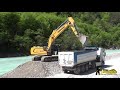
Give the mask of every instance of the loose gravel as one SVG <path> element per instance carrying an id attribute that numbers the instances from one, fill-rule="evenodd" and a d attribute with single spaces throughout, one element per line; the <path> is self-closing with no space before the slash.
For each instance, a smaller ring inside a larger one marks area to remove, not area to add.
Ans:
<path id="1" fill-rule="evenodd" d="M 58 63 L 58 61 L 52 62 L 46 62 L 34 61 L 30 61 L 26 63 L 19 66 L 15 69 L 10 72 L 5 74 L 0 77 L 3 78 L 42 78 L 56 74 L 61 73 L 62 72 L 61 68 Z"/>

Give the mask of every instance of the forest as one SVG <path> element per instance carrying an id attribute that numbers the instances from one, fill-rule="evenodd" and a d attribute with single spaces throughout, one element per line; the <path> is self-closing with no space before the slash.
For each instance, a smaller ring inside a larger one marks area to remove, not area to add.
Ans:
<path id="1" fill-rule="evenodd" d="M 52 32 L 54 30 L 62 23 L 66 20 L 68 16 L 70 16 L 74 19 L 77 26 L 77 30 L 81 33 L 82 33 L 88 36 L 89 38 L 89 45 L 99 46 L 104 48 L 107 49 L 113 48 L 118 49 L 120 48 L 120 12 L 0 12 L 0 54 L 7 54 L 22 53 L 22 55 L 29 55 L 30 53 L 30 48 L 33 46 L 46 46 L 48 41 L 48 39 Z M 54 44 L 58 45 L 59 46 L 59 50 L 77 50 L 81 49 L 82 46 L 78 39 L 77 39 L 72 31 L 68 28 L 57 38 Z"/>

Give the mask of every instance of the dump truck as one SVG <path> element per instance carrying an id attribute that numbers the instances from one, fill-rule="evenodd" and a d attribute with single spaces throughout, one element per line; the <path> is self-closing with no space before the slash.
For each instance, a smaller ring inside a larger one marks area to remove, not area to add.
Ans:
<path id="1" fill-rule="evenodd" d="M 70 71 L 73 71 L 75 75 L 76 73 L 77 75 L 83 72 L 87 71 L 92 68 L 97 68 L 95 67 L 101 66 L 105 64 L 105 55 L 106 57 L 105 49 L 100 47 L 86 46 L 83 50 L 77 51 L 64 51 L 58 52 L 58 58 L 59 64 L 62 68 L 62 70 L 66 73 Z"/>
<path id="2" fill-rule="evenodd" d="M 33 59 L 31 60 L 35 61 L 39 61 L 39 60 L 44 62 L 48 61 L 46 62 L 51 61 L 58 61 L 58 55 L 53 54 L 51 49 L 51 45 L 52 46 L 59 35 L 70 27 L 73 32 L 78 39 L 79 39 L 82 44 L 83 48 L 87 43 L 88 36 L 85 35 L 81 33 L 79 33 L 77 29 L 76 30 L 77 26 L 75 23 L 74 19 L 72 17 L 68 17 L 59 27 L 54 30 L 53 31 L 48 40 L 48 45 L 46 46 L 35 46 L 31 47 L 30 51 L 31 55 L 34 55 Z"/>

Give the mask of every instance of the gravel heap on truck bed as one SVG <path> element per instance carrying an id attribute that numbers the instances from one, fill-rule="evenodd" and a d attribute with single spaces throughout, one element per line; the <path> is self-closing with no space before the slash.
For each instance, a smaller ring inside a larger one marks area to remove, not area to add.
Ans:
<path id="1" fill-rule="evenodd" d="M 28 62 L 23 64 L 19 66 L 15 69 L 10 72 L 7 73 L 1 76 L 1 78 L 45 78 L 45 77 L 60 73 L 62 72 L 61 68 L 58 63 L 58 61 L 50 62 L 46 62 L 34 61 L 30 61 Z"/>

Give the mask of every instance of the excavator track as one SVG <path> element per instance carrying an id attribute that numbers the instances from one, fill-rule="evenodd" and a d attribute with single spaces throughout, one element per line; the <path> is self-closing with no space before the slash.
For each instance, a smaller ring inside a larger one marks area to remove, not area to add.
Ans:
<path id="1" fill-rule="evenodd" d="M 51 56 L 35 56 L 32 60 L 32 61 L 36 61 L 47 62 L 58 61 L 58 55 L 55 55 Z"/>
<path id="2" fill-rule="evenodd" d="M 32 60 L 33 61 L 40 61 L 42 56 L 37 56 L 37 55 L 33 57 Z"/>
<path id="3" fill-rule="evenodd" d="M 52 56 L 43 56 L 41 59 L 42 62 L 47 62 L 58 61 L 58 56 L 56 55 Z"/>

